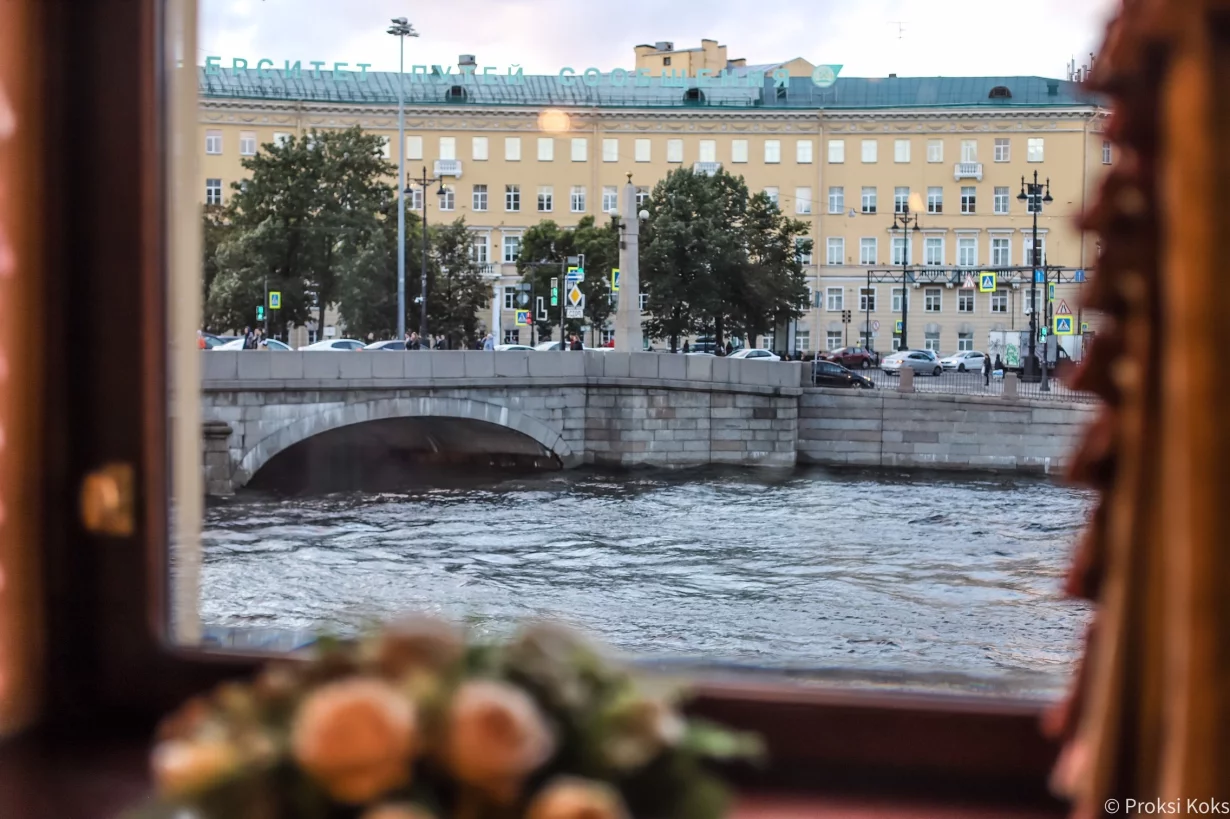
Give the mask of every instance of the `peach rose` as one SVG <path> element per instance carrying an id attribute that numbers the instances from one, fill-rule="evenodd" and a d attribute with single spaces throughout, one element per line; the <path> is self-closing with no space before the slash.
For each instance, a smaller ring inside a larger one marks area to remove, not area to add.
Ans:
<path id="1" fill-rule="evenodd" d="M 536 704 L 525 692 L 508 684 L 491 681 L 473 681 L 464 684 L 455 695 L 449 713 L 445 756 L 451 770 L 458 780 L 477 788 L 496 801 L 506 804 L 515 800 L 526 777 L 546 762 L 554 751 L 554 741 Z"/>
<path id="2" fill-rule="evenodd" d="M 292 728 L 291 745 L 294 759 L 337 800 L 353 804 L 363 803 L 408 782 L 411 774 L 411 762 L 418 745 L 416 714 L 412 704 L 385 682 L 369 679 L 353 679 L 328 684 L 311 693 L 300 706 Z"/>
<path id="3" fill-rule="evenodd" d="M 395 804 L 391 803 L 376 806 L 363 813 L 361 819 L 434 819 L 432 814 L 414 805 L 408 804 Z"/>
<path id="4" fill-rule="evenodd" d="M 190 795 L 205 789 L 219 780 L 240 770 L 240 755 L 234 745 L 221 740 L 208 740 L 194 741 L 182 739 L 173 739 L 161 742 L 155 748 L 152 755 L 152 773 L 158 792 L 166 797 L 180 797 Z"/>
<path id="5" fill-rule="evenodd" d="M 670 705 L 660 699 L 637 699 L 622 706 L 613 714 L 610 734 L 602 745 L 608 761 L 617 768 L 629 770 L 641 767 L 649 762 L 663 750 L 677 744 L 683 737 L 685 730 L 684 722 Z"/>
<path id="6" fill-rule="evenodd" d="M 382 674 L 389 678 L 399 678 L 410 672 L 422 670 L 437 671 L 447 668 L 460 660 L 464 649 L 464 643 L 458 632 L 446 621 L 428 618 L 410 618 L 391 625 L 381 634 L 377 649 L 377 660 Z"/>
<path id="7" fill-rule="evenodd" d="M 576 778 L 562 777 L 552 781 L 536 795 L 527 810 L 526 819 L 628 819 L 628 813 L 618 792 L 607 784 Z"/>

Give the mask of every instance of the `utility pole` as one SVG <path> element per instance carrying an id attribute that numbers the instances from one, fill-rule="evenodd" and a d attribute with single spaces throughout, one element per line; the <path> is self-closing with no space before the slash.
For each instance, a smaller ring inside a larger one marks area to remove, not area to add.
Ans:
<path id="1" fill-rule="evenodd" d="M 1035 169 L 1033 181 L 1028 183 L 1023 176 L 1021 182 L 1021 190 L 1017 200 L 1026 203 L 1032 215 L 1031 264 L 1030 315 L 1030 358 L 1027 373 L 1031 377 L 1036 374 L 1038 365 L 1037 352 L 1037 343 L 1039 332 L 1037 287 L 1039 275 L 1043 262 L 1038 237 L 1038 216 L 1042 209 L 1042 205 L 1051 203 L 1053 199 L 1049 190 L 1049 177 L 1045 183 L 1045 191 L 1043 184 L 1039 182 L 1038 173 Z M 1039 389 L 1049 391 L 1045 366 L 1043 367 L 1041 377 L 1043 385 Z"/>
<path id="2" fill-rule="evenodd" d="M 900 213 L 894 215 L 892 226 L 894 230 L 901 230 L 903 234 L 902 277 L 902 327 L 899 350 L 908 350 L 908 302 L 909 292 L 908 288 L 910 247 L 910 230 L 912 226 L 916 231 L 919 227 L 919 217 L 914 213 L 911 225 L 911 211 L 909 199 L 903 205 Z"/>
<path id="3" fill-rule="evenodd" d="M 422 232 L 422 249 L 421 286 L 419 298 L 420 306 L 420 315 L 419 330 L 420 340 L 425 339 L 427 335 L 427 295 L 428 273 L 428 234 L 426 194 L 429 185 L 441 181 L 440 178 L 428 177 L 426 166 L 423 166 L 421 179 L 407 180 L 404 193 L 408 194 L 412 191 L 411 181 L 420 188 L 422 193 L 421 210 Z M 437 195 L 444 195 L 445 191 L 442 183 Z M 404 337 L 404 328 L 402 333 Z"/>
<path id="4" fill-rule="evenodd" d="M 398 38 L 400 51 L 399 72 L 397 79 L 398 95 L 399 171 L 398 178 L 405 180 L 405 131 L 403 89 L 404 67 L 404 43 L 406 37 L 419 37 L 405 17 L 392 18 L 392 24 L 386 32 Z M 402 339 L 405 335 L 405 201 L 401 200 L 398 209 L 398 293 L 397 338 Z"/>

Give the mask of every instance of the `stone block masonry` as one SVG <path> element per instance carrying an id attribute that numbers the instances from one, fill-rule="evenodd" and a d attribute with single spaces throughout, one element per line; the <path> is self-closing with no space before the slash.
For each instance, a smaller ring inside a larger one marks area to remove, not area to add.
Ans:
<path id="1" fill-rule="evenodd" d="M 1061 474 L 1067 467 L 1084 430 L 1092 420 L 1097 408 L 1082 404 L 1062 405 L 1052 401 L 1007 400 L 996 397 L 824 389 L 805 389 L 799 399 L 798 462 L 833 465 L 1015 471 Z"/>

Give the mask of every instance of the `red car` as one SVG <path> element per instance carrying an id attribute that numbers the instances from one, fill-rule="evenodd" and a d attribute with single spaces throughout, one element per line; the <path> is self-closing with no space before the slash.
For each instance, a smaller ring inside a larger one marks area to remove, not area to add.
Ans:
<path id="1" fill-rule="evenodd" d="M 849 369 L 868 369 L 876 365 L 878 361 L 878 354 L 861 347 L 846 347 L 833 350 L 820 354 L 821 360 L 837 363 Z"/>

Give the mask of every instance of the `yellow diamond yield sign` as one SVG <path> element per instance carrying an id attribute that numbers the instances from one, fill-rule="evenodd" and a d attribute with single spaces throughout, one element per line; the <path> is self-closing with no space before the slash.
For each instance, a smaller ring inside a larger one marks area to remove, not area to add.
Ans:
<path id="1" fill-rule="evenodd" d="M 575 283 L 569 290 L 567 297 L 570 304 L 574 306 L 580 306 L 585 298 L 578 287 Z"/>

